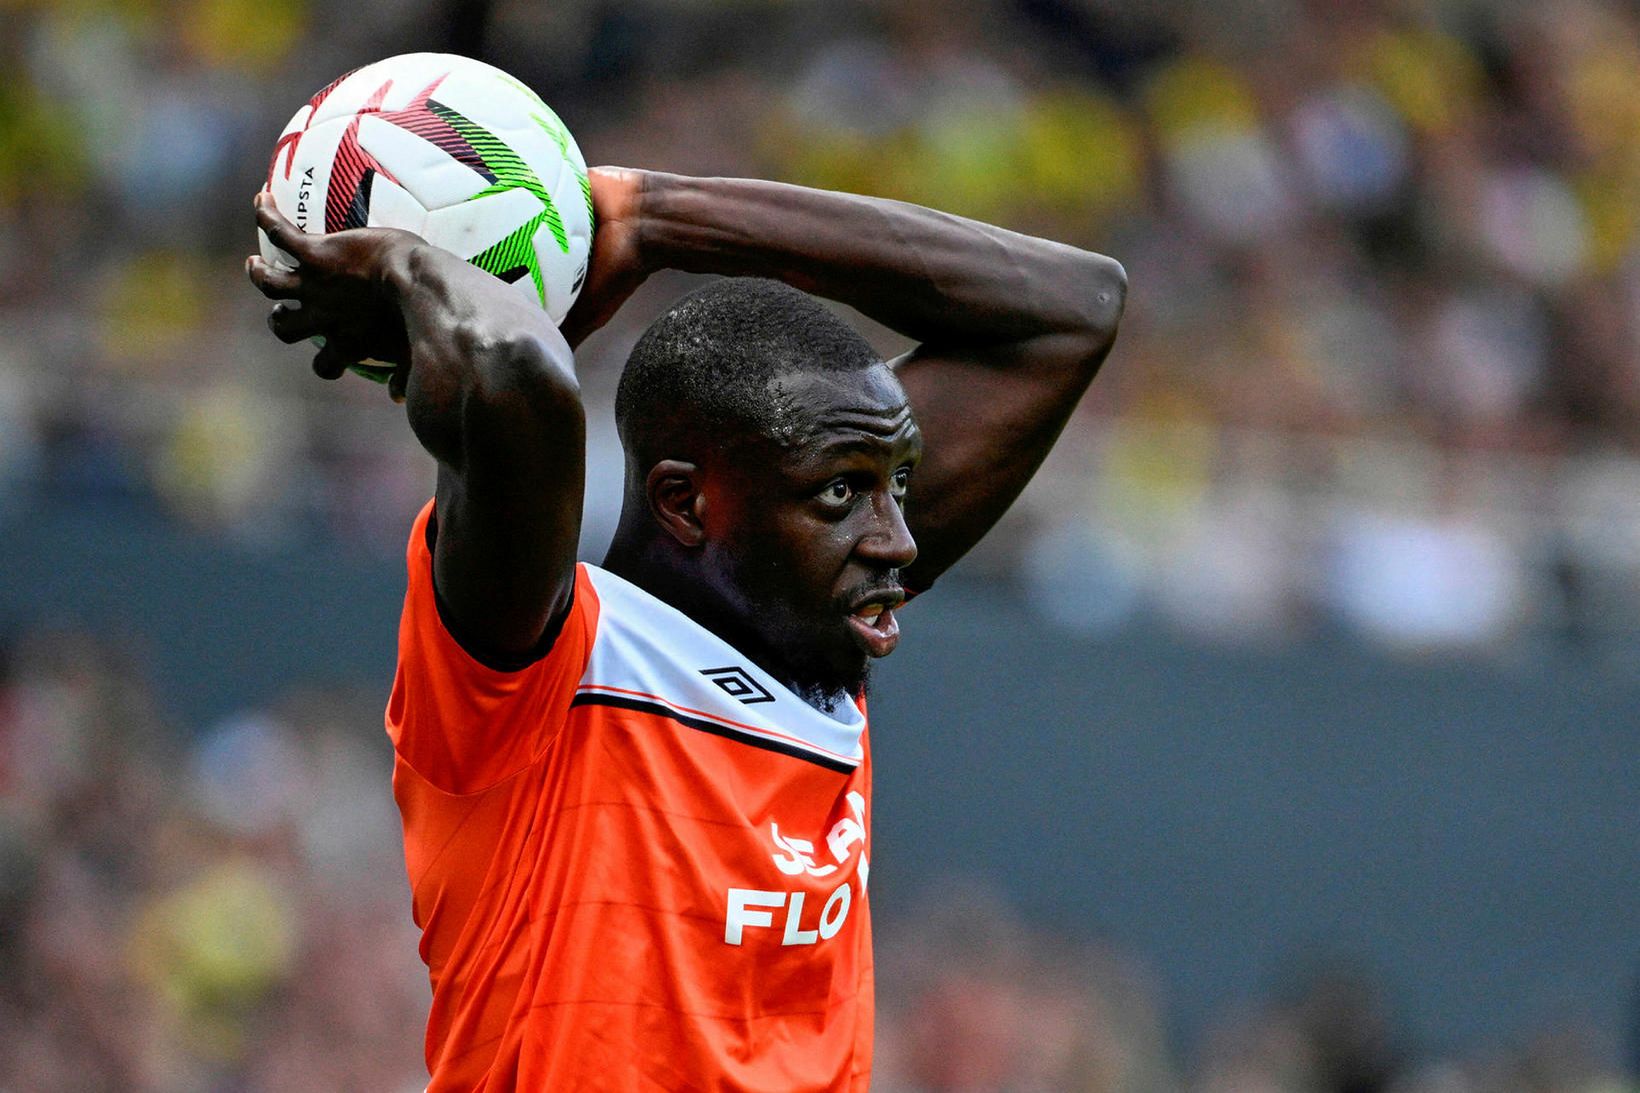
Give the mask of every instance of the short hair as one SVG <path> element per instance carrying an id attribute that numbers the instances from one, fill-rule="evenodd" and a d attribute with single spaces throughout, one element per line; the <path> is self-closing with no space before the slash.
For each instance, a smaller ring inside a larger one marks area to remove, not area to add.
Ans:
<path id="1" fill-rule="evenodd" d="M 794 372 L 843 372 L 863 370 L 883 360 L 858 332 L 812 297 L 781 282 L 758 278 L 723 278 L 681 299 L 646 330 L 631 352 L 620 379 L 615 404 L 617 426 L 626 455 L 646 469 L 661 459 L 686 455 L 674 446 L 704 434 L 731 441 L 750 432 L 772 437 L 780 426 L 778 406 L 769 391 L 772 381 Z"/>

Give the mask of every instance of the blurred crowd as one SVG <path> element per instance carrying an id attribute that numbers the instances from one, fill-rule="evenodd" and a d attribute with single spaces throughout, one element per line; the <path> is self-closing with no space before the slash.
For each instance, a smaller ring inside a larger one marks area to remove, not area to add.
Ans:
<path id="1" fill-rule="evenodd" d="M 38 631 L 12 638 L 0 659 L 0 1093 L 261 1093 L 332 1090 L 414 1093 L 426 1084 L 420 1050 L 428 1002 L 387 780 L 392 767 L 377 696 L 337 687 L 308 687 L 186 735 L 158 715 L 145 672 L 123 649 L 84 633 Z M 1030 928 L 988 887 L 953 881 L 905 913 L 878 916 L 878 1061 L 873 1088 L 884 1093 L 1628 1093 L 1636 1088 L 1612 1068 L 1616 1051 L 1586 1027 L 1551 1027 L 1519 1045 L 1457 1057 L 1411 1042 L 1379 983 L 1349 966 L 1324 964 L 1298 972 L 1261 1002 L 1247 999 L 1184 1049 L 1170 1038 L 1166 1000 L 1139 958 L 1106 945 Z"/>
<path id="2" fill-rule="evenodd" d="M 0 1026 L 0 1090 L 10 1093 L 267 1090 L 418 1090 L 426 1084 L 420 1052 L 428 995 L 410 916 L 377 696 L 317 688 L 293 693 L 272 709 L 249 711 L 184 738 L 158 715 L 143 672 L 117 649 L 86 634 L 39 632 L 10 644 L 0 680 Z"/>
<path id="3" fill-rule="evenodd" d="M 429 489 L 428 465 L 379 390 L 353 378 L 329 388 L 307 377 L 302 353 L 269 339 L 239 266 L 253 239 L 248 206 L 284 119 L 335 73 L 395 51 L 438 47 L 482 55 L 532 82 L 573 128 L 590 160 L 693 172 L 754 175 L 903 197 L 1101 250 L 1127 263 L 1133 294 L 1119 346 L 1044 476 L 971 569 L 1017 582 L 1057 624 L 1098 633 L 1154 616 L 1211 639 L 1279 640 L 1339 627 L 1406 650 L 1501 649 L 1561 640 L 1603 655 L 1632 646 L 1640 605 L 1640 330 L 1640 14 L 1622 0 L 1260 0 L 1230 5 L 1173 0 L 1138 6 L 1107 0 L 561 0 L 404 0 L 345 6 L 288 0 L 5 0 L 0 75 L 0 506 L 39 496 L 137 501 L 233 536 L 336 536 L 347 549 L 397 552 L 406 516 Z M 602 415 L 626 346 L 666 297 L 651 292 L 581 355 L 581 373 Z M 615 491 L 594 491 L 591 527 L 607 523 Z M 608 428 L 595 457 L 620 473 Z"/>

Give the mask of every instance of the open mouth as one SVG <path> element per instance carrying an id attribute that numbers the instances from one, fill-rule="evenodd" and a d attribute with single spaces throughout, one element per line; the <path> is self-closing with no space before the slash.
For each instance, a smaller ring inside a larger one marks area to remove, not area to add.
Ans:
<path id="1" fill-rule="evenodd" d="M 899 640 L 899 628 L 892 605 L 879 600 L 861 605 L 848 615 L 847 619 L 855 640 L 869 656 L 874 658 L 886 656 L 894 650 Z M 901 597 L 896 597 L 894 602 L 899 602 Z"/>

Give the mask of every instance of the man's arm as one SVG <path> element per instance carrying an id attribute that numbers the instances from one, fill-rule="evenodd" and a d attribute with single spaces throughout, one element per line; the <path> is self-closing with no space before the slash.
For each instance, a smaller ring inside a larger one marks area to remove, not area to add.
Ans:
<path id="1" fill-rule="evenodd" d="M 633 258 L 644 274 L 656 269 L 771 277 L 848 305 L 921 344 L 895 363 L 925 438 L 925 456 L 911 487 L 907 519 L 919 545 L 919 558 L 905 576 L 910 587 L 925 589 L 993 526 L 1039 467 L 1111 347 L 1126 298 L 1126 276 L 1120 264 L 1110 258 L 904 203 L 757 181 L 686 178 L 643 172 L 598 171 L 594 183 L 628 189 Z"/>
<path id="2" fill-rule="evenodd" d="M 313 367 L 324 378 L 336 378 L 350 363 L 369 358 L 396 364 L 389 391 L 407 404 L 408 420 L 421 443 L 438 461 L 434 579 L 450 627 L 469 652 L 500 663 L 529 652 L 570 605 L 584 484 L 584 415 L 569 348 L 546 314 L 499 280 L 408 233 L 371 228 L 328 235 L 306 235 L 274 210 L 271 200 L 259 195 L 256 219 L 272 242 L 299 262 L 294 272 L 275 269 L 255 257 L 247 264 L 253 282 L 269 297 L 301 304 L 276 306 L 268 322 L 281 341 L 297 342 L 317 334 L 326 338 Z"/>

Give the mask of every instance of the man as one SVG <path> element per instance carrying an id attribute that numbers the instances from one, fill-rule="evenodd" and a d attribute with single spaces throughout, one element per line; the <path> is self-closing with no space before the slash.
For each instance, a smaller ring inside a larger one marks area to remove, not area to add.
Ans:
<path id="1" fill-rule="evenodd" d="M 905 204 L 775 184 L 603 169 L 591 173 L 598 228 L 587 284 L 562 333 L 498 280 L 404 233 L 376 229 L 306 237 L 259 196 L 257 222 L 299 265 L 292 273 L 249 260 L 251 280 L 278 303 L 269 325 L 287 343 L 324 335 L 314 370 L 329 379 L 364 357 L 396 363 L 391 389 L 438 468 L 437 492 L 412 531 L 398 671 L 387 713 L 416 919 L 434 991 L 426 1046 L 433 1090 L 818 1090 L 865 1088 L 872 1054 L 872 969 L 868 909 L 870 783 L 864 693 L 868 662 L 894 649 L 902 600 L 928 587 L 993 525 L 1039 466 L 1110 347 L 1124 303 L 1125 273 L 1111 259 Z M 621 380 L 616 409 L 627 464 L 623 515 L 603 568 L 575 564 L 584 472 L 584 416 L 569 346 L 603 323 L 650 273 L 663 267 L 734 276 L 681 301 L 639 340 Z M 803 291 L 842 301 L 921 343 L 890 363 Z"/>

